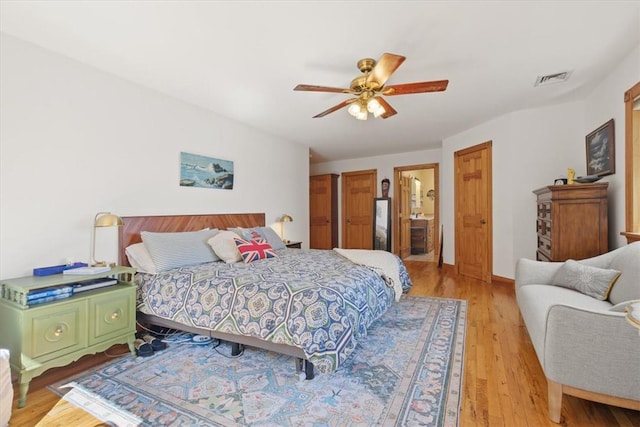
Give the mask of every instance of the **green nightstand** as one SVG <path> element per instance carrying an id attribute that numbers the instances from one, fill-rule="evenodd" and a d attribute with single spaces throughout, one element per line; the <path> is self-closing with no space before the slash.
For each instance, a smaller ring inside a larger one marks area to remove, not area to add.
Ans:
<path id="1" fill-rule="evenodd" d="M 0 281 L 0 324 L 4 327 L 0 337 L 0 347 L 10 349 L 10 367 L 18 374 L 19 390 L 18 407 L 24 407 L 30 380 L 50 368 L 64 366 L 86 355 L 104 351 L 116 344 L 127 343 L 132 355 L 136 355 L 134 344 L 136 328 L 136 289 L 133 279 L 135 269 L 128 267 L 114 267 L 110 271 L 93 275 L 70 275 L 30 276 Z M 83 281 L 103 277 L 112 277 L 118 280 L 118 284 L 77 293 L 70 297 L 42 304 L 27 306 L 27 296 L 30 291 Z"/>

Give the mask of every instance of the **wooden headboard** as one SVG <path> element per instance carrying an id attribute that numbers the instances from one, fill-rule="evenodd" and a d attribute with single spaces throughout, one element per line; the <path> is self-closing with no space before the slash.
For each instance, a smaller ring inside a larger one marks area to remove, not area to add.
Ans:
<path id="1" fill-rule="evenodd" d="M 219 214 L 152 216 L 140 216 L 122 217 L 123 223 L 120 252 L 119 255 L 121 264 L 129 267 L 129 263 L 125 253 L 125 248 L 132 244 L 137 243 L 142 241 L 140 235 L 140 231 L 163 232 L 171 232 L 194 231 L 200 230 L 207 227 L 211 228 L 226 229 L 232 227 L 246 227 L 265 226 L 265 213 L 240 213 L 238 214 Z"/>

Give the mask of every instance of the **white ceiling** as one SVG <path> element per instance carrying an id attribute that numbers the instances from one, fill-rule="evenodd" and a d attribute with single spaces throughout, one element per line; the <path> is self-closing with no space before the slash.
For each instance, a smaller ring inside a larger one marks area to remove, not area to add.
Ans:
<path id="1" fill-rule="evenodd" d="M 640 1 L 205 1 L 0 1 L 0 30 L 137 83 L 210 110 L 276 136 L 311 147 L 314 162 L 363 157 L 440 147 L 442 139 L 505 113 L 526 108 L 569 101 L 583 97 L 640 42 Z M 450 79 L 446 92 L 387 97 L 398 114 L 388 119 L 355 120 L 343 109 L 318 120 L 312 116 L 346 99 L 349 95 L 332 93 L 293 92 L 297 83 L 345 87 L 359 74 L 355 63 L 363 57 L 379 58 L 384 51 L 408 57 L 387 84 Z M 571 70 L 568 82 L 534 88 L 537 76 Z"/>

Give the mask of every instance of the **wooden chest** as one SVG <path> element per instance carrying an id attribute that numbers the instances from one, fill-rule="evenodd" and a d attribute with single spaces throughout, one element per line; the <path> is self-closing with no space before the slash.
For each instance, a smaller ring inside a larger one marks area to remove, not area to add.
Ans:
<path id="1" fill-rule="evenodd" d="M 536 222 L 537 236 L 537 244 L 536 259 L 543 261 L 564 261 L 568 259 L 583 259 L 602 254 L 608 251 L 608 202 L 607 191 L 608 183 L 557 185 L 544 187 L 533 191 L 537 196 L 537 218 Z"/>

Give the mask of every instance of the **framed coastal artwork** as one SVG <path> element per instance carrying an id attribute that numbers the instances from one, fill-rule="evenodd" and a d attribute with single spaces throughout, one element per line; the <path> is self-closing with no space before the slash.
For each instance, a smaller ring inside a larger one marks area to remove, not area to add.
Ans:
<path id="1" fill-rule="evenodd" d="M 180 186 L 189 187 L 198 187 L 214 189 L 225 189 L 232 190 L 234 181 L 234 166 L 233 161 L 224 160 L 185 152 L 180 152 Z"/>
<path id="2" fill-rule="evenodd" d="M 373 242 L 373 249 L 378 250 L 391 251 L 391 198 L 374 198 L 374 219 Z"/>
<path id="3" fill-rule="evenodd" d="M 603 176 L 610 175 L 615 173 L 614 120 L 612 119 L 607 122 L 586 136 L 586 149 L 587 175 Z"/>

